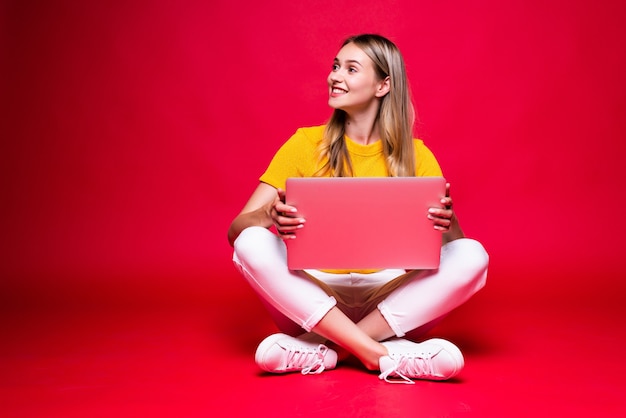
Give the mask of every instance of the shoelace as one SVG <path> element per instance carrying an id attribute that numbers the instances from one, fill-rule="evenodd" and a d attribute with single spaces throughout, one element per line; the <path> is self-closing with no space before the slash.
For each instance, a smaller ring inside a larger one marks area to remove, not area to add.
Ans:
<path id="1" fill-rule="evenodd" d="M 396 383 L 413 384 L 416 383 L 404 374 L 412 376 L 434 376 L 435 372 L 430 358 L 414 357 L 404 355 L 396 359 L 397 358 L 392 357 L 395 362 L 394 366 L 382 372 L 378 377 L 389 383 Z M 388 379 L 393 374 L 402 379 Z"/>
<path id="2" fill-rule="evenodd" d="M 321 344 L 314 350 L 312 350 L 301 347 L 293 346 L 287 348 L 287 368 L 302 368 L 301 372 L 303 375 L 310 374 L 319 374 L 325 370 L 324 362 L 324 358 L 328 349 L 325 345 Z"/>

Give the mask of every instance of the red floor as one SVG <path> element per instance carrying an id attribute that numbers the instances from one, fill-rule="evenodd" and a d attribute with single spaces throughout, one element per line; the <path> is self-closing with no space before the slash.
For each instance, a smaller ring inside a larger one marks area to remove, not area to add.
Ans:
<path id="1" fill-rule="evenodd" d="M 220 277 L 235 284 L 224 291 L 224 298 L 235 298 L 237 309 L 205 290 L 169 292 L 167 284 L 147 295 L 140 285 L 131 290 L 122 284 L 68 286 L 63 290 L 41 285 L 37 293 L 13 289 L 3 303 L 1 358 L 1 416 L 6 417 L 240 417 L 253 416 L 284 417 L 394 417 L 405 416 L 428 417 L 625 416 L 623 345 L 626 341 L 620 292 L 602 296 L 599 291 L 559 292 L 556 287 L 540 294 L 507 283 L 514 278 L 498 271 L 491 274 L 489 286 L 467 304 L 453 313 L 434 333 L 457 342 L 466 356 L 466 367 L 457 381 L 439 383 L 422 381 L 414 385 L 390 385 L 351 363 L 319 375 L 266 375 L 259 372 L 252 359 L 257 342 L 275 330 L 256 299 L 233 271 Z"/>

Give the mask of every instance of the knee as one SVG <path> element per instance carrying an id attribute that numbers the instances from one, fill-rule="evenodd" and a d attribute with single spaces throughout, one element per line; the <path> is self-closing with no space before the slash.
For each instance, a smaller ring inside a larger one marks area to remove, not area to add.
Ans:
<path id="1" fill-rule="evenodd" d="M 264 227 L 253 226 L 243 230 L 234 242 L 234 259 L 239 263 L 245 265 L 249 268 L 256 269 L 262 268 L 266 265 L 271 265 L 276 263 L 278 258 L 283 258 L 284 244 L 280 238 Z"/>
<path id="2" fill-rule="evenodd" d="M 464 239 L 462 241 L 464 246 L 463 249 L 463 254 L 466 264 L 467 268 L 473 271 L 480 272 L 485 270 L 488 268 L 489 260 L 489 256 L 483 245 L 480 242 L 473 239 Z"/>
<path id="3" fill-rule="evenodd" d="M 474 284 L 479 288 L 483 287 L 486 281 L 486 275 L 489 263 L 489 256 L 483 245 L 479 242 L 473 239 L 463 238 L 448 243 L 444 249 L 445 257 L 449 265 L 457 271 L 456 277 L 463 282 L 469 282 L 466 284 Z"/>
<path id="4" fill-rule="evenodd" d="M 246 255 L 253 253 L 258 249 L 259 243 L 268 238 L 267 235 L 272 233 L 263 227 L 253 226 L 243 230 L 234 242 L 233 246 L 236 254 L 240 257 L 245 258 Z"/>

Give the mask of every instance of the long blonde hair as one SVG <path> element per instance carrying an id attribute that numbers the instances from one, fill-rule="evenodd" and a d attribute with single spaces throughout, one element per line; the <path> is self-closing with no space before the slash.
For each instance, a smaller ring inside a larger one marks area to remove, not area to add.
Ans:
<path id="1" fill-rule="evenodd" d="M 382 99 L 377 117 L 386 165 L 390 176 L 415 176 L 415 156 L 413 140 L 413 127 L 415 115 L 410 95 L 410 90 L 403 58 L 399 50 L 394 43 L 382 36 L 373 34 L 361 34 L 346 39 L 342 46 L 352 43 L 361 49 L 373 62 L 379 79 L 390 78 L 390 90 Z M 327 161 L 315 175 L 320 176 L 329 175 L 335 177 L 352 176 L 352 167 L 344 139 L 345 131 L 346 112 L 336 108 L 327 123 L 322 140 L 318 149 L 318 156 L 321 161 Z"/>

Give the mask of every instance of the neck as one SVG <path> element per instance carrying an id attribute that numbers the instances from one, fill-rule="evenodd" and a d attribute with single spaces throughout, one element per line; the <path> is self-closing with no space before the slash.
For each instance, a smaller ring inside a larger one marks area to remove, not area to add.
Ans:
<path id="1" fill-rule="evenodd" d="M 364 145 L 370 144 L 380 140 L 380 135 L 378 122 L 376 118 L 369 115 L 361 115 L 361 117 L 357 117 L 350 115 L 348 115 L 345 122 L 345 131 L 347 136 L 354 142 Z"/>

